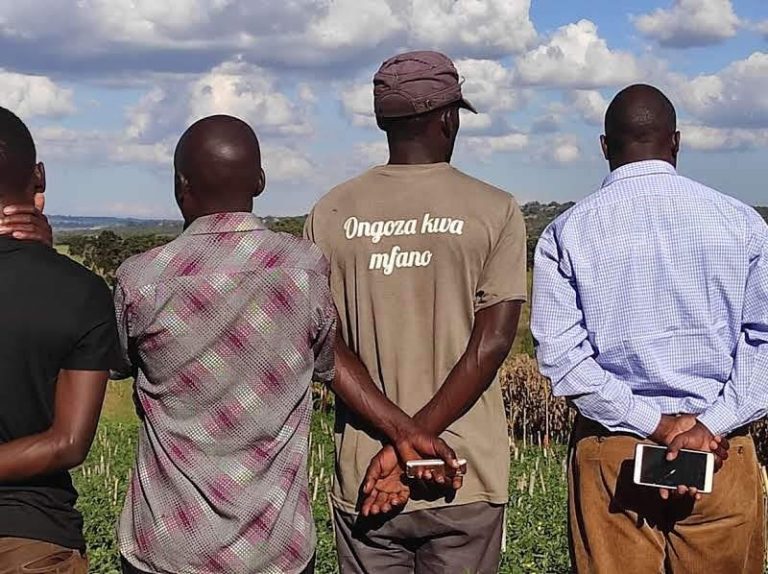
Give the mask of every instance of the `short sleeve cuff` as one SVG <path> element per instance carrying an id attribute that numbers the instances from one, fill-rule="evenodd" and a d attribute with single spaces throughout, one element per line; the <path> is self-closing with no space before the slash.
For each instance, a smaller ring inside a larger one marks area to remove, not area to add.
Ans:
<path id="1" fill-rule="evenodd" d="M 733 412 L 721 400 L 713 405 L 698 417 L 698 421 L 708 428 L 713 435 L 722 436 L 726 434 L 739 426 L 739 422 Z"/>
<path id="2" fill-rule="evenodd" d="M 635 398 L 634 404 L 627 416 L 626 425 L 631 432 L 645 438 L 651 436 L 656 430 L 661 420 L 662 413 L 659 407 L 650 401 L 646 401 Z"/>

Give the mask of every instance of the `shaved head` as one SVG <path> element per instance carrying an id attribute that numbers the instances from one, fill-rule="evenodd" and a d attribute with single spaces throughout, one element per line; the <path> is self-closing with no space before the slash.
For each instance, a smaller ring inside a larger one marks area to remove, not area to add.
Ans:
<path id="1" fill-rule="evenodd" d="M 677 132 L 675 108 L 669 99 L 658 89 L 650 85 L 639 84 L 630 86 L 619 92 L 608 107 L 605 118 L 605 135 L 602 140 L 606 158 L 613 164 L 622 164 L 651 159 L 660 159 L 675 164 L 679 143 L 679 136 Z"/>
<path id="2" fill-rule="evenodd" d="M 240 119 L 224 115 L 216 115 L 199 120 L 183 134 L 177 146 L 174 159 L 177 200 L 185 215 L 193 218 L 213 213 L 252 210 L 253 198 L 261 193 L 264 187 L 264 175 L 261 165 L 260 146 L 256 135 L 251 127 Z"/>
<path id="3" fill-rule="evenodd" d="M 19 117 L 7 109 L 0 107 L 0 196 L 15 200 L 28 191 L 34 173 L 36 162 L 36 151 L 33 139 L 27 127 Z"/>

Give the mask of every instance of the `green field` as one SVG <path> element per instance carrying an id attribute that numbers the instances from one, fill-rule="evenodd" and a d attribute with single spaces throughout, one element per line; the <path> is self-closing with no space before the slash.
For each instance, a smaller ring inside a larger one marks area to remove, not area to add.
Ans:
<path id="1" fill-rule="evenodd" d="M 503 560 L 502 573 L 565 573 L 570 570 L 566 546 L 566 493 L 564 463 L 565 449 L 559 446 L 552 449 L 515 445 L 511 466 L 511 501 L 507 517 L 506 550 Z M 79 507 L 84 515 L 92 572 L 100 574 L 118 574 L 119 570 L 115 539 L 116 524 L 121 508 L 134 453 L 138 425 L 132 415 L 130 382 L 111 383 L 101 424 L 90 455 L 85 465 L 73 473 L 80 496 Z M 317 413 L 313 421 L 310 462 L 310 488 L 318 534 L 317 574 L 330 574 L 337 571 L 328 499 L 328 491 L 333 470 L 333 452 L 331 415 Z"/>

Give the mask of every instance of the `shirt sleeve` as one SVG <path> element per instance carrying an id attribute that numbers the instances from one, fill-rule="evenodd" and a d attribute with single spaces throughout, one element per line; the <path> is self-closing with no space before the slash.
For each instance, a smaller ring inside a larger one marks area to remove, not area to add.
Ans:
<path id="1" fill-rule="evenodd" d="M 313 287 L 314 291 L 313 304 L 313 314 L 315 329 L 315 333 L 312 344 L 315 361 L 313 376 L 313 381 L 329 384 L 333 381 L 335 374 L 335 357 L 334 353 L 337 323 L 337 314 L 328 283 L 328 275 L 321 275 Z"/>
<path id="2" fill-rule="evenodd" d="M 114 295 L 114 311 L 116 319 L 118 338 L 118 346 L 117 361 L 109 377 L 114 380 L 122 380 L 130 377 L 134 374 L 134 370 L 129 352 L 129 314 L 127 306 L 127 296 L 124 287 L 119 281 L 115 284 Z"/>
<path id="3" fill-rule="evenodd" d="M 314 209 L 312 209 L 306 218 L 303 233 L 304 240 L 305 239 L 315 243 L 314 224 Z"/>
<path id="4" fill-rule="evenodd" d="M 525 221 L 521 211 L 516 202 L 512 199 L 511 208 L 500 235 L 489 257 L 484 266 L 475 294 L 475 312 L 505 301 L 527 301 L 527 250 Z"/>
<path id="5" fill-rule="evenodd" d="M 545 230 L 536 248 L 534 263 L 534 280 L 531 329 L 537 344 L 537 356 L 541 372 L 551 380 L 553 395 L 568 397 L 583 416 L 599 423 L 613 432 L 628 432 L 645 438 L 655 431 L 661 419 L 661 409 L 650 400 L 633 394 L 631 387 L 624 381 L 602 368 L 596 360 L 596 352 L 589 340 L 571 268 L 557 241 L 553 225 Z"/>
<path id="6" fill-rule="evenodd" d="M 82 321 L 82 327 L 77 337 L 76 342 L 60 368 L 65 370 L 108 371 L 117 363 L 118 341 L 115 316 L 110 294 L 108 287 L 103 281 L 94 282 L 94 287 L 90 289 L 81 313 Z"/>
<path id="7" fill-rule="evenodd" d="M 730 379 L 725 385 L 722 393 L 711 407 L 699 416 L 699 421 L 703 424 L 715 435 L 725 435 L 738 428 L 768 415 L 768 229 L 761 224 L 761 241 L 751 257 L 750 265 L 745 288 L 741 333 L 734 357 L 734 361 Z"/>

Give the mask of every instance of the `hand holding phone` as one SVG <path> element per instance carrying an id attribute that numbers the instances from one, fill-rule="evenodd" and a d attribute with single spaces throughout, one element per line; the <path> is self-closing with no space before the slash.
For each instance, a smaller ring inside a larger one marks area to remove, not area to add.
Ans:
<path id="1" fill-rule="evenodd" d="M 635 455 L 634 480 L 635 484 L 662 489 L 675 490 L 679 487 L 695 488 L 699 493 L 707 494 L 712 492 L 714 469 L 714 455 L 710 452 L 697 451 L 681 449 L 676 459 L 671 461 L 667 460 L 667 447 L 645 444 L 637 444 Z"/>
<path id="2" fill-rule="evenodd" d="M 414 460 L 406 462 L 406 476 L 411 479 L 419 479 L 424 472 L 428 472 L 433 475 L 441 473 L 448 478 L 463 477 L 467 471 L 467 461 L 464 459 L 458 459 L 459 468 L 455 469 L 446 466 L 445 462 L 440 459 L 426 459 L 424 460 Z"/>

